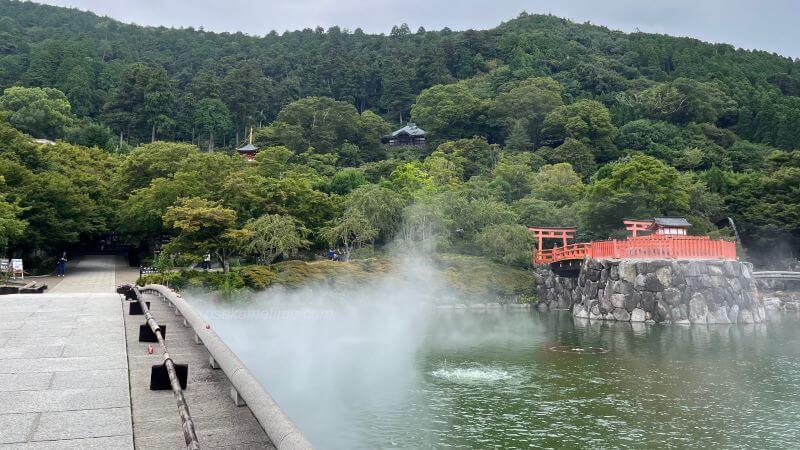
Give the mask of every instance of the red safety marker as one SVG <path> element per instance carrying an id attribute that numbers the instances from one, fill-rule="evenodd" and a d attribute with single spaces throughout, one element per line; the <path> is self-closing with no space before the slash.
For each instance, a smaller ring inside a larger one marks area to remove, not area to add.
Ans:
<path id="1" fill-rule="evenodd" d="M 210 329 L 211 328 L 210 324 L 206 324 L 206 329 Z"/>
<path id="2" fill-rule="evenodd" d="M 152 344 L 148 344 L 147 349 L 148 354 L 151 354 L 151 356 L 154 352 L 154 348 Z"/>

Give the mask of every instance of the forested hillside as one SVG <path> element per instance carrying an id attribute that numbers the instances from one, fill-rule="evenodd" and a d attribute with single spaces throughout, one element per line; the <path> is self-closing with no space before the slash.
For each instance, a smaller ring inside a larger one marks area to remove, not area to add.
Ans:
<path id="1" fill-rule="evenodd" d="M 0 148 L 3 152 L 0 217 L 7 217 L 6 242 L 17 251 L 57 247 L 112 228 L 124 231 L 130 240 L 147 242 L 164 233 L 185 234 L 182 224 L 205 215 L 229 217 L 217 231 L 231 239 L 210 244 L 209 236 L 185 236 L 183 254 L 201 250 L 186 240 L 249 254 L 277 250 L 245 239 L 291 228 L 293 248 L 387 243 L 398 235 L 413 240 L 440 235 L 438 246 L 461 252 L 482 253 L 510 263 L 524 264 L 528 237 L 524 225 L 579 225 L 586 236 L 605 237 L 619 232 L 620 218 L 684 214 L 695 224 L 694 233 L 730 234 L 717 226 L 733 216 L 752 255 L 792 254 L 800 236 L 800 63 L 778 55 L 653 34 L 629 34 L 549 16 L 524 14 L 491 30 L 431 31 L 398 25 L 386 36 L 333 27 L 253 36 L 128 25 L 86 12 L 6 0 L 0 0 L 0 118 Z M 379 137 L 411 119 L 428 132 L 426 148 L 386 149 Z M 253 126 L 261 150 L 256 163 L 248 164 L 229 152 Z M 56 147 L 34 146 L 10 126 L 33 137 L 65 140 Z M 53 189 L 50 217 L 43 218 L 41 185 Z M 49 220 L 62 220 L 59 229 L 42 231 Z"/>

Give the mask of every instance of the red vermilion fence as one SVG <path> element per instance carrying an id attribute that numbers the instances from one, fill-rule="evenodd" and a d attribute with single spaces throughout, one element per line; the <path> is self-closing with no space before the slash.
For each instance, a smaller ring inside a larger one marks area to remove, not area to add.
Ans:
<path id="1" fill-rule="evenodd" d="M 703 259 L 736 260 L 736 243 L 723 240 L 712 240 L 706 236 L 684 236 L 652 235 L 621 240 L 596 241 L 589 243 L 572 244 L 565 247 L 539 251 L 534 250 L 534 264 L 543 264 L 567 260 L 583 259 L 587 256 L 591 258 L 620 259 Z"/>
<path id="2" fill-rule="evenodd" d="M 576 244 L 571 244 L 565 247 L 556 248 L 539 251 L 537 252 L 534 248 L 534 262 L 537 264 L 543 264 L 565 260 L 584 259 L 591 248 L 592 243 L 580 243 Z"/>

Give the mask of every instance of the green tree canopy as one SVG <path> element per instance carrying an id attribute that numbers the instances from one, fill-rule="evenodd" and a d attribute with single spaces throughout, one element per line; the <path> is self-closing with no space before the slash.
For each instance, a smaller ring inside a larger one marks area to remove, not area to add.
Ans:
<path id="1" fill-rule="evenodd" d="M 595 158 L 600 162 L 605 162 L 616 158 L 616 149 L 613 143 L 617 130 L 612 122 L 609 110 L 601 103 L 591 100 L 580 100 L 574 103 L 556 108 L 545 118 L 543 132 L 549 142 L 559 144 L 569 137 L 582 142 L 592 148 Z"/>
<path id="2" fill-rule="evenodd" d="M 250 253 L 254 253 L 259 255 L 263 263 L 267 264 L 272 263 L 278 256 L 292 257 L 301 249 L 307 247 L 311 243 L 307 239 L 309 232 L 297 219 L 287 215 L 266 215 L 255 219 L 248 221 L 244 228 L 244 241 L 243 250 Z"/>
<path id="3" fill-rule="evenodd" d="M 483 112 L 484 106 L 483 101 L 470 91 L 464 84 L 437 85 L 421 92 L 411 110 L 411 119 L 429 133 L 431 139 L 435 141 L 463 137 L 479 131 L 479 117 Z"/>
<path id="4" fill-rule="evenodd" d="M 623 219 L 628 218 L 680 215 L 689 212 L 689 188 L 683 181 L 676 169 L 653 157 L 642 155 L 635 155 L 629 158 L 608 165 L 601 170 L 597 177 L 588 187 L 586 225 L 597 233 L 606 233 L 620 227 Z"/>
<path id="5" fill-rule="evenodd" d="M 0 99 L 0 109 L 10 112 L 6 119 L 10 124 L 34 137 L 54 139 L 64 136 L 65 128 L 71 125 L 75 119 L 72 113 L 70 103 L 62 92 L 53 88 L 38 88 L 12 87 L 6 89 Z"/>
<path id="6" fill-rule="evenodd" d="M 182 198 L 173 206 L 169 207 L 163 217 L 164 223 L 170 228 L 175 230 L 177 234 L 164 250 L 169 253 L 182 252 L 201 257 L 206 251 L 216 255 L 226 273 L 229 269 L 229 258 L 239 250 L 244 235 L 242 231 L 235 229 L 236 215 L 234 211 L 223 207 L 213 202 L 200 198 Z"/>

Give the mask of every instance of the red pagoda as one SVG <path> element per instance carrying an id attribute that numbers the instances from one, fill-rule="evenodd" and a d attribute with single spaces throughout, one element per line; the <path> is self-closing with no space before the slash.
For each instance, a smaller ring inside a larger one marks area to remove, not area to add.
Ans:
<path id="1" fill-rule="evenodd" d="M 253 161 L 255 156 L 259 151 L 259 147 L 258 149 L 253 143 L 253 130 L 251 126 L 249 136 L 249 140 L 247 144 L 240 147 L 236 148 L 236 151 L 246 159 L 249 161 Z"/>

